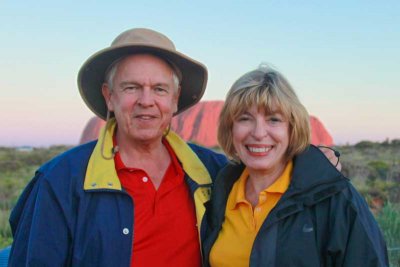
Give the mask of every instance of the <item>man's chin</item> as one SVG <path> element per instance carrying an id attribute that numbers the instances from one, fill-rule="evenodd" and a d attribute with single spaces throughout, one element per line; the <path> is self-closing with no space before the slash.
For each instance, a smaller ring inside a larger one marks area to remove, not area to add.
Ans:
<path id="1" fill-rule="evenodd" d="M 135 133 L 131 133 L 129 136 L 130 139 L 136 142 L 146 142 L 160 141 L 162 138 L 163 137 L 163 133 L 161 132 L 157 132 L 153 130 L 140 130 L 140 131 Z"/>

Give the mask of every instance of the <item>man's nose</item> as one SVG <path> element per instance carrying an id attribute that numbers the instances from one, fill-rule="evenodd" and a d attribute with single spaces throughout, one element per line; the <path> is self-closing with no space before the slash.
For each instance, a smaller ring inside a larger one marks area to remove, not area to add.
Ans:
<path id="1" fill-rule="evenodd" d="M 143 88 L 143 89 L 140 94 L 138 99 L 138 103 L 142 106 L 152 106 L 154 103 L 154 97 L 150 88 Z"/>

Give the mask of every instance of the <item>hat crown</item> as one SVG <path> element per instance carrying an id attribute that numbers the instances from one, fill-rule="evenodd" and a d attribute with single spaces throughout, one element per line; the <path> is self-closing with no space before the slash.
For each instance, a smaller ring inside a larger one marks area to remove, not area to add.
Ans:
<path id="1" fill-rule="evenodd" d="M 197 103 L 203 95 L 207 82 L 207 70 L 204 65 L 177 51 L 173 42 L 166 36 L 156 31 L 144 28 L 136 28 L 125 31 L 114 39 L 110 46 L 99 51 L 86 60 L 78 74 L 78 85 L 81 96 L 87 105 L 95 114 L 106 120 L 107 108 L 102 92 L 102 86 L 104 83 L 104 77 L 107 70 L 111 64 L 122 57 L 134 54 L 152 54 L 165 60 L 176 70 L 180 83 L 181 88 L 178 103 L 178 109 L 176 114 L 181 112 Z"/>
<path id="2" fill-rule="evenodd" d="M 176 51 L 175 45 L 173 43 L 169 38 L 162 34 L 156 31 L 148 29 L 142 28 L 135 28 L 126 31 L 117 36 L 112 43 L 111 47 L 127 46 L 138 45 L 150 46 L 162 48 L 168 50 Z"/>

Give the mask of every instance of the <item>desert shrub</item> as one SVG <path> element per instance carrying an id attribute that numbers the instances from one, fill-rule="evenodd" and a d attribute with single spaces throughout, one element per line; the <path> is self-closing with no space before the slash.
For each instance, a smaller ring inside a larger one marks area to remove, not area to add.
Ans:
<path id="1" fill-rule="evenodd" d="M 388 175 L 389 167 L 389 166 L 386 162 L 380 161 L 370 161 L 367 166 L 369 167 L 369 171 L 370 171 L 368 178 L 368 180 L 372 180 L 372 181 L 376 179 L 386 180 Z"/>
<path id="2" fill-rule="evenodd" d="M 396 147 L 400 146 L 400 139 L 394 139 L 391 141 L 391 145 Z"/>
<path id="3" fill-rule="evenodd" d="M 0 249 L 9 245 L 12 243 L 12 238 L 11 231 L 8 220 L 11 211 L 23 189 L 34 175 L 36 169 L 42 164 L 58 154 L 70 148 L 66 146 L 54 146 L 56 147 L 44 148 L 36 148 L 31 151 L 19 151 L 14 148 L 8 148 L 0 147 Z"/>
<path id="4" fill-rule="evenodd" d="M 372 148 L 376 148 L 379 144 L 375 143 L 376 142 L 366 141 L 361 141 L 354 145 L 355 148 L 360 149 Z"/>
<path id="5" fill-rule="evenodd" d="M 9 226 L 8 217 L 9 219 L 9 211 L 7 210 L 0 209 L 0 249 L 5 247 L 11 244 L 12 243 L 12 239 L 11 230 Z"/>
<path id="6" fill-rule="evenodd" d="M 388 202 L 380 212 L 377 216 L 377 220 L 381 228 L 387 244 L 389 254 L 389 258 L 391 266 L 400 266 L 400 204 L 395 204 Z"/>

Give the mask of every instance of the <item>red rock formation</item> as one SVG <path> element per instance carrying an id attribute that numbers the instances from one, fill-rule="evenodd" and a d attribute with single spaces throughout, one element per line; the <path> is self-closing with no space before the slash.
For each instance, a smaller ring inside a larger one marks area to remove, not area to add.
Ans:
<path id="1" fill-rule="evenodd" d="M 193 142 L 208 147 L 214 147 L 218 146 L 217 139 L 217 126 L 218 118 L 223 106 L 223 101 L 201 101 L 193 107 L 174 117 L 171 124 L 171 128 L 175 131 L 185 140 Z M 316 117 L 310 115 L 311 133 L 312 144 L 318 145 L 322 144 L 328 146 L 333 146 L 333 139 L 324 126 Z M 82 134 L 80 143 L 84 143 L 96 139 L 100 128 L 104 125 L 104 121 L 98 118 L 92 118 L 86 126 Z"/>
<path id="2" fill-rule="evenodd" d="M 192 108 L 173 118 L 171 128 L 179 134 L 182 138 L 202 145 L 208 147 L 214 147 L 218 146 L 217 139 L 217 127 L 218 117 L 222 109 L 223 101 L 201 101 Z M 311 133 L 312 144 L 320 145 L 333 146 L 333 139 L 324 126 L 316 117 L 310 115 Z"/>
<path id="3" fill-rule="evenodd" d="M 334 142 L 332 137 L 326 129 L 320 120 L 314 116 L 310 115 L 311 135 L 311 143 L 315 145 L 318 145 L 333 146 Z"/>
<path id="4" fill-rule="evenodd" d="M 218 118 L 223 106 L 224 101 L 201 101 L 193 107 L 174 117 L 171 124 L 171 128 L 175 131 L 185 140 L 189 140 L 198 144 L 208 147 L 213 147 L 218 146 L 217 139 L 217 126 Z"/>
<path id="5" fill-rule="evenodd" d="M 79 143 L 79 144 L 83 144 L 93 140 L 97 139 L 101 128 L 102 127 L 105 125 L 105 121 L 103 120 L 98 117 L 92 117 L 87 123 L 81 135 L 81 137 Z"/>

